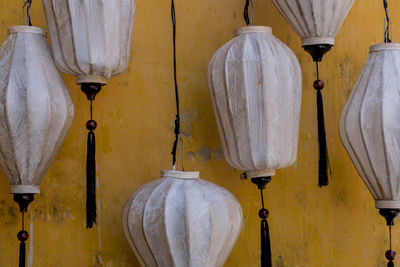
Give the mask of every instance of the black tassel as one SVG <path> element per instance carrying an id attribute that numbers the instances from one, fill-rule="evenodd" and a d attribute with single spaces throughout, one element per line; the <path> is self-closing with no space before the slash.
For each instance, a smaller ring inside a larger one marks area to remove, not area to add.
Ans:
<path id="1" fill-rule="evenodd" d="M 86 207 L 87 217 L 86 215 L 87 223 L 87 228 L 92 228 L 94 223 L 96 223 L 96 216 L 97 218 L 96 211 L 96 173 L 95 150 L 95 135 L 93 131 L 89 131 L 88 135 L 87 144 L 87 162 L 86 166 L 87 188 L 87 194 Z"/>
<path id="2" fill-rule="evenodd" d="M 387 265 L 387 267 L 394 267 L 394 265 L 393 261 L 389 261 Z"/>
<path id="3" fill-rule="evenodd" d="M 261 267 L 272 267 L 271 248 L 270 241 L 269 228 L 268 223 L 266 219 L 261 220 Z"/>
<path id="4" fill-rule="evenodd" d="M 25 256 L 26 252 L 26 246 L 24 241 L 20 242 L 19 259 L 19 267 L 25 267 L 26 259 L 25 261 L 26 255 Z"/>
<path id="5" fill-rule="evenodd" d="M 319 185 L 320 187 L 328 185 L 328 174 L 329 162 L 327 149 L 326 138 L 324 115 L 323 100 L 321 91 L 324 86 L 324 82 L 320 80 L 316 80 L 314 83 L 314 87 L 317 91 L 317 97 L 316 95 L 317 105 L 317 110 L 318 130 L 319 152 Z"/>

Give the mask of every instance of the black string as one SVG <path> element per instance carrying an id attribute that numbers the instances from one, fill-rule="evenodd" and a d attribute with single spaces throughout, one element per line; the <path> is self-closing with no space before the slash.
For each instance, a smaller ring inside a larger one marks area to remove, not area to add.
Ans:
<path id="1" fill-rule="evenodd" d="M 24 0 L 23 11 L 26 7 L 27 18 L 28 20 L 28 25 L 31 26 L 32 26 L 31 18 L 30 13 L 30 9 L 32 4 L 32 0 L 26 0 L 25 2 Z"/>
<path id="2" fill-rule="evenodd" d="M 244 19 L 248 27 L 250 25 L 249 12 L 249 4 L 250 6 L 249 0 L 246 0 L 246 1 L 244 9 L 244 14 L 243 12 Z"/>
<path id="3" fill-rule="evenodd" d="M 260 189 L 261 197 L 262 205 L 262 209 L 264 209 L 265 208 L 264 203 L 263 190 L 264 189 Z"/>
<path id="4" fill-rule="evenodd" d="M 316 61 L 316 70 L 317 80 L 319 80 L 319 70 L 318 61 Z"/>
<path id="5" fill-rule="evenodd" d="M 177 110 L 175 122 L 175 131 L 174 129 L 175 139 L 173 144 L 173 148 L 171 153 L 173 157 L 172 164 L 174 168 L 176 161 L 177 147 L 181 130 L 180 125 L 180 116 L 179 97 L 179 93 L 177 80 L 177 76 L 176 43 L 176 20 L 175 9 L 174 0 L 172 0 L 171 3 L 171 15 L 173 30 L 173 57 L 174 79 L 175 90 L 176 106 L 176 110 Z"/>
<path id="6" fill-rule="evenodd" d="M 25 230 L 24 225 L 24 216 L 25 212 L 22 212 L 22 231 L 24 231 Z"/>
<path id="7" fill-rule="evenodd" d="M 389 17 L 388 5 L 387 0 L 383 0 L 383 5 L 385 10 L 386 20 L 386 26 L 384 34 L 384 42 L 386 43 L 390 43 L 392 42 L 391 37 L 391 21 Z"/>
<path id="8" fill-rule="evenodd" d="M 93 118 L 93 106 L 92 108 L 93 104 L 92 106 L 93 101 L 91 99 L 90 101 L 90 120 L 94 119 Z"/>

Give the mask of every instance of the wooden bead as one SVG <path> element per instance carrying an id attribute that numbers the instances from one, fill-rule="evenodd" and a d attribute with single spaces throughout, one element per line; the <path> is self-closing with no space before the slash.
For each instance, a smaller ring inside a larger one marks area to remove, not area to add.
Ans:
<path id="1" fill-rule="evenodd" d="M 324 87 L 324 82 L 321 80 L 316 80 L 315 82 L 314 80 L 313 86 L 315 90 L 322 90 Z"/>
<path id="2" fill-rule="evenodd" d="M 93 120 L 89 120 L 88 122 L 87 120 L 86 127 L 87 129 L 91 131 L 95 130 L 97 127 L 97 122 Z"/>
<path id="3" fill-rule="evenodd" d="M 260 209 L 259 212 L 259 217 L 262 219 L 267 219 L 269 215 L 269 211 L 266 209 Z"/>
<path id="4" fill-rule="evenodd" d="M 396 252 L 392 250 L 387 250 L 385 254 L 386 259 L 389 260 L 394 260 L 396 256 Z"/>
<path id="5" fill-rule="evenodd" d="M 17 236 L 19 241 L 23 242 L 24 241 L 28 240 L 29 236 L 28 232 L 27 232 L 23 230 L 19 232 L 18 232 Z"/>

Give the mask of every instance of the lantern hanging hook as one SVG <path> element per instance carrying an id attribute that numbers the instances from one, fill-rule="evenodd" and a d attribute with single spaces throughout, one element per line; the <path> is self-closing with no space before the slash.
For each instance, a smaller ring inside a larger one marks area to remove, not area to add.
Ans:
<path id="1" fill-rule="evenodd" d="M 247 25 L 247 26 L 251 26 L 255 25 L 254 5 L 254 4 L 253 0 L 246 0 L 245 6 L 244 9 L 244 14 L 243 12 L 244 19 Z"/>
<path id="2" fill-rule="evenodd" d="M 28 26 L 32 26 L 32 24 L 30 14 L 30 9 L 32 4 L 32 0 L 23 0 L 23 6 L 22 10 L 23 24 L 26 25 L 25 14 L 25 8 L 26 10 L 26 15 L 28 23 Z"/>
<path id="3" fill-rule="evenodd" d="M 385 11 L 385 16 L 386 16 L 384 20 L 384 42 L 387 43 L 391 43 L 392 41 L 392 23 L 389 16 L 389 13 L 387 0 L 383 0 L 383 4 Z"/>

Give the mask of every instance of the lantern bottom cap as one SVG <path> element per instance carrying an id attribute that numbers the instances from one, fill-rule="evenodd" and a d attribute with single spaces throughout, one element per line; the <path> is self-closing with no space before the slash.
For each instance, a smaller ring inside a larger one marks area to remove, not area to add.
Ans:
<path id="1" fill-rule="evenodd" d="M 307 38 L 302 38 L 302 46 L 318 45 L 321 44 L 335 45 L 335 41 L 334 37 L 311 37 Z"/>
<path id="2" fill-rule="evenodd" d="M 400 201 L 393 201 L 381 200 L 377 200 L 375 203 L 375 207 L 378 209 L 400 209 Z"/>
<path id="3" fill-rule="evenodd" d="M 99 75 L 77 75 L 76 78 L 76 82 L 77 84 L 88 83 L 96 83 L 104 85 L 106 85 L 108 80 L 106 77 Z"/>
<path id="4" fill-rule="evenodd" d="M 191 180 L 200 178 L 199 173 L 199 171 L 191 171 L 193 172 L 185 171 L 167 170 L 162 170 L 161 173 L 161 178 L 167 178 L 184 179 Z"/>
<path id="5" fill-rule="evenodd" d="M 246 176 L 248 179 L 260 177 L 265 177 L 274 176 L 275 174 L 275 169 L 265 169 L 261 170 L 250 170 L 246 171 Z"/>
<path id="6" fill-rule="evenodd" d="M 13 194 L 40 194 L 40 186 L 36 185 L 11 185 L 10 188 L 10 193 Z"/>

